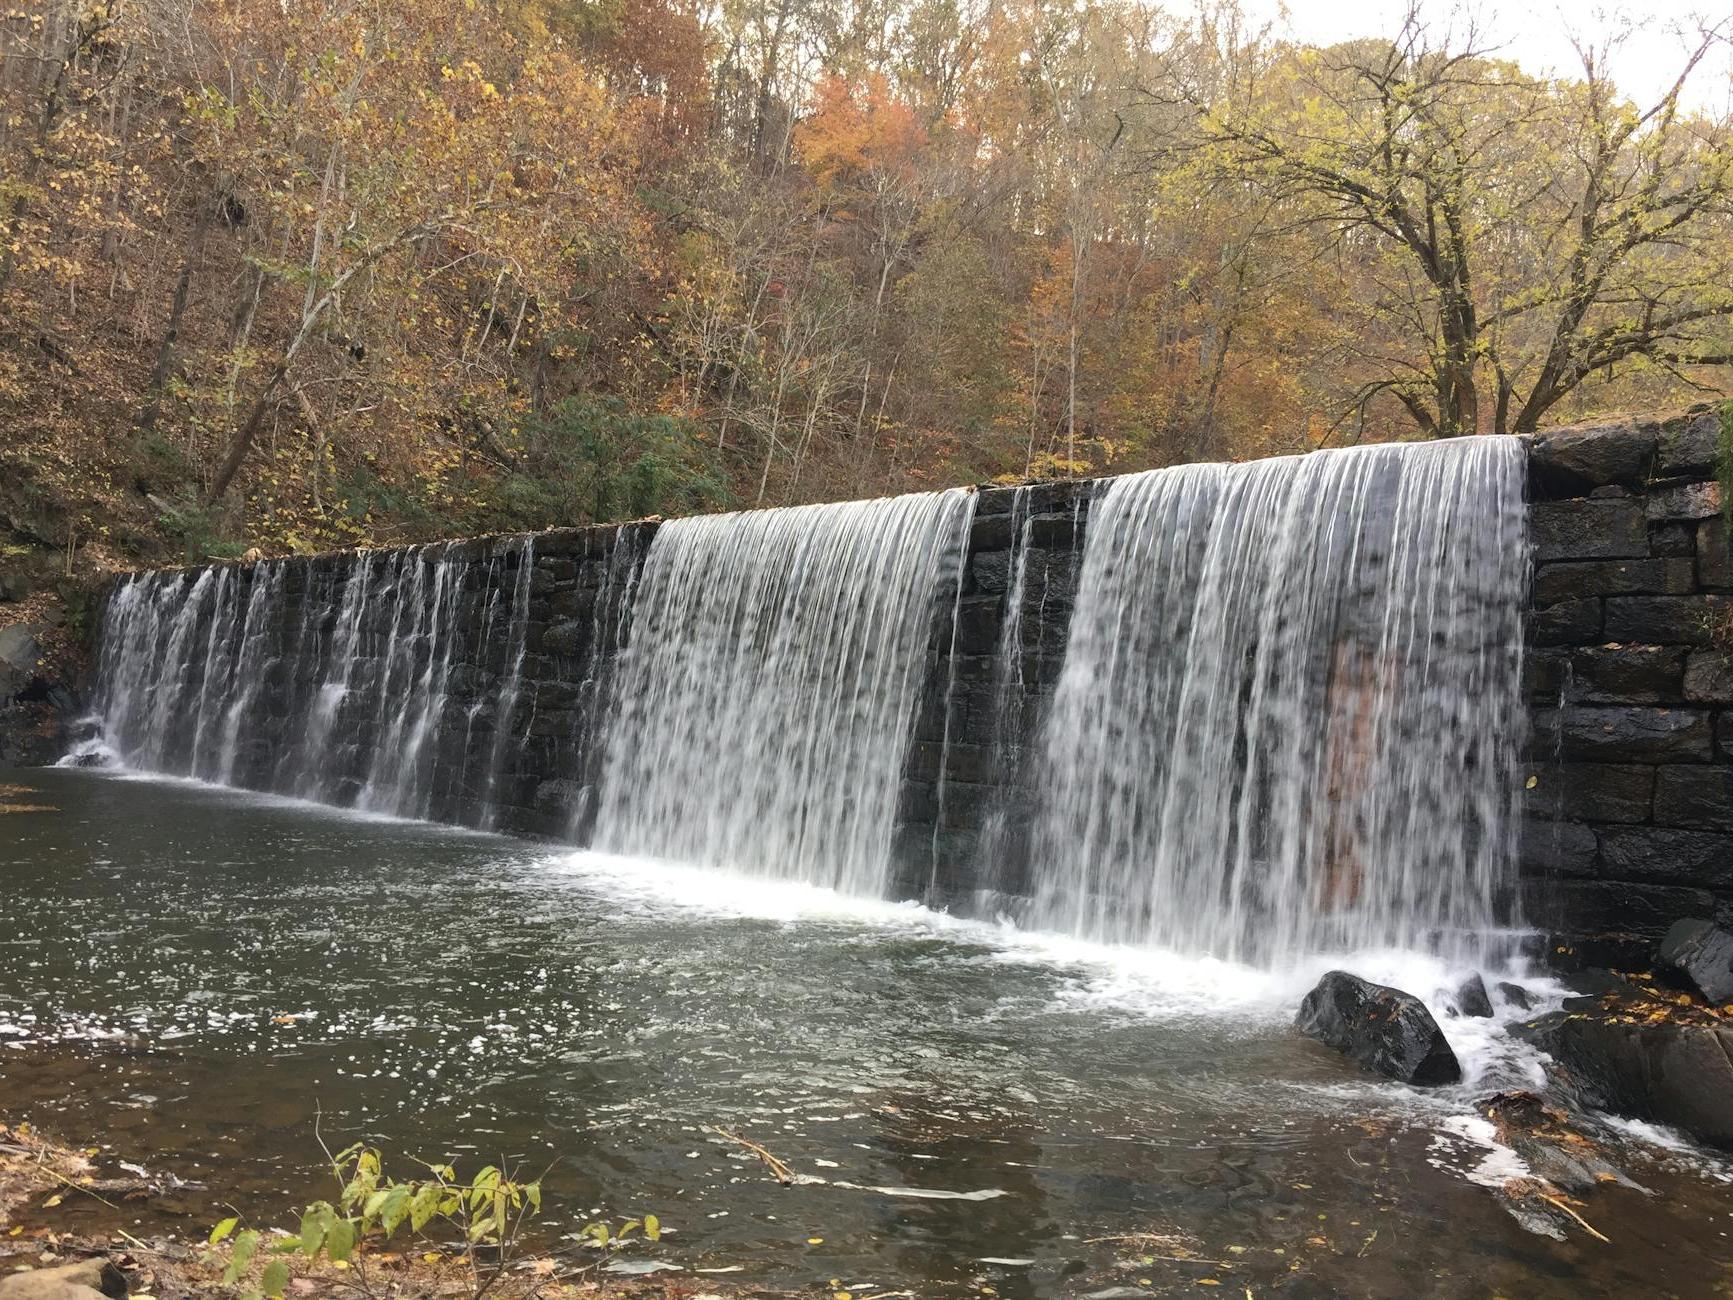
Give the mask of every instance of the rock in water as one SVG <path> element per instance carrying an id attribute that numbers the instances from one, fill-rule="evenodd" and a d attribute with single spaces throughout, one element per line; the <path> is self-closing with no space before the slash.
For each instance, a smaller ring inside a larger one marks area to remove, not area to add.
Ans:
<path id="1" fill-rule="evenodd" d="M 1455 992 L 1453 999 L 1459 1014 L 1469 1017 L 1490 1018 L 1493 1014 L 1493 1008 L 1482 976 L 1477 971 L 1461 983 Z"/>
<path id="2" fill-rule="evenodd" d="M 1461 1081 L 1461 1066 L 1430 1012 L 1416 997 L 1397 989 L 1372 983 L 1344 971 L 1331 971 L 1305 996 L 1294 1024 L 1302 1033 L 1326 1043 L 1368 1069 L 1405 1082 L 1428 1086 Z"/>
<path id="3" fill-rule="evenodd" d="M 1657 950 L 1657 961 L 1685 975 L 1707 1000 L 1715 1004 L 1733 1003 L 1733 935 L 1706 920 L 1687 919 L 1674 922 L 1663 938 Z"/>
<path id="4" fill-rule="evenodd" d="M 1496 987 L 1501 996 L 1508 1004 L 1521 1010 L 1533 1009 L 1534 1001 L 1533 995 L 1521 985 L 1510 982 L 1499 982 Z"/>
<path id="5" fill-rule="evenodd" d="M 1651 1022 L 1648 1015 L 1615 1008 L 1600 1014 L 1565 1009 L 1524 1025 L 1519 1035 L 1553 1057 L 1549 1075 L 1578 1102 L 1678 1128 L 1703 1142 L 1733 1149 L 1733 1027 L 1711 1023 L 1707 1014 L 1681 1022 Z"/>

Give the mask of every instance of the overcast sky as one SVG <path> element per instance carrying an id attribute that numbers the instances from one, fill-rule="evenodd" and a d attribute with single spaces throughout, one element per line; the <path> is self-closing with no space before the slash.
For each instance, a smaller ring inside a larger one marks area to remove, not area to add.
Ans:
<path id="1" fill-rule="evenodd" d="M 1473 14 L 1481 31 L 1506 55 L 1533 72 L 1569 73 L 1581 67 L 1570 40 L 1573 31 L 1597 44 L 1628 23 L 1637 28 L 1611 61 L 1613 77 L 1629 95 L 1648 104 L 1669 86 L 1682 66 L 1686 47 L 1678 29 L 1682 24 L 1695 33 L 1697 15 L 1708 13 L 1726 23 L 1727 0 L 1706 4 L 1690 0 L 1627 0 L 1619 5 L 1561 4 L 1556 0 L 1471 0 L 1458 11 Z M 1393 34 L 1407 9 L 1406 0 L 1286 0 L 1243 0 L 1246 14 L 1304 42 L 1327 44 L 1355 37 Z M 1722 111 L 1733 99 L 1733 59 L 1725 42 L 1694 76 L 1688 95 L 1693 106 Z M 1428 0 L 1425 11 L 1440 28 L 1448 25 L 1455 5 Z M 1723 29 L 1733 36 L 1733 22 Z"/>

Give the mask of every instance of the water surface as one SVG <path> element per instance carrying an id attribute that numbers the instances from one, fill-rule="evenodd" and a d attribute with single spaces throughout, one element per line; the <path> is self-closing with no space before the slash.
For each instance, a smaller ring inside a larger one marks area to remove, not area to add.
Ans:
<path id="1" fill-rule="evenodd" d="M 1212 1278 L 1230 1295 L 1708 1295 L 1727 1285 L 1733 1189 L 1707 1158 L 1653 1147 L 1632 1150 L 1633 1172 L 1656 1196 L 1609 1188 L 1582 1211 L 1614 1240 L 1557 1243 L 1524 1233 L 1471 1176 L 1490 1153 L 1451 1132 L 1475 1097 L 1536 1068 L 1483 1023 L 1447 1026 L 1479 1078 L 1427 1096 L 1368 1078 L 1286 1027 L 1313 969 L 1273 976 L 1226 964 L 1106 949 L 829 893 L 351 814 L 194 784 L 55 770 L 23 775 L 51 811 L 1 817 L 0 1111 L 212 1186 L 159 1206 L 200 1232 L 228 1200 L 264 1219 L 320 1189 L 314 1125 L 333 1146 L 364 1136 L 395 1158 L 503 1158 L 552 1173 L 546 1231 L 556 1239 L 590 1216 L 657 1212 L 673 1232 L 636 1261 L 735 1270 L 725 1280 L 778 1288 L 912 1289 L 916 1294 L 1088 1295 L 1116 1289 L 1189 1292 Z M 717 1128 L 763 1143 L 809 1181 L 784 1189 Z M 1420 993 L 1450 976 L 1423 961 L 1361 958 Z"/>

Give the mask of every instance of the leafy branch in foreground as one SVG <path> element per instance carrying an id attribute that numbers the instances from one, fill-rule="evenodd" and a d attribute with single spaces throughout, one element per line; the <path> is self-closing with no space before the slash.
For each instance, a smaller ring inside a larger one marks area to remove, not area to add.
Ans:
<path id="1" fill-rule="evenodd" d="M 341 1189 L 336 1202 L 317 1201 L 303 1211 L 297 1232 L 285 1232 L 267 1244 L 258 1229 L 237 1231 L 238 1217 L 218 1222 L 208 1238 L 212 1248 L 234 1237 L 222 1284 L 242 1287 L 244 1300 L 279 1300 L 290 1282 L 289 1257 L 300 1256 L 311 1265 L 323 1257 L 340 1275 L 340 1283 L 371 1300 L 385 1294 L 367 1268 L 367 1249 L 391 1241 L 407 1226 L 408 1234 L 431 1245 L 454 1244 L 468 1273 L 470 1300 L 480 1300 L 497 1286 L 521 1253 L 524 1225 L 542 1209 L 541 1180 L 523 1181 L 495 1166 L 486 1166 L 465 1182 L 450 1164 L 431 1164 L 425 1178 L 398 1181 L 384 1176 L 378 1150 L 357 1143 L 331 1157 L 332 1171 Z M 660 1237 L 660 1223 L 653 1214 L 613 1229 L 601 1222 L 588 1224 L 579 1234 L 598 1249 L 622 1245 L 639 1231 L 652 1242 Z M 262 1251 L 270 1257 L 254 1281 L 251 1272 Z"/>

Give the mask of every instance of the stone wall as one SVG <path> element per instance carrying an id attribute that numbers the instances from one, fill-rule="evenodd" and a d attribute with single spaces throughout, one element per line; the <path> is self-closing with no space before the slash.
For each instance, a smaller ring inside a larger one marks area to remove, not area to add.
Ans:
<path id="1" fill-rule="evenodd" d="M 943 610 L 936 626 L 924 701 L 909 759 L 897 845 L 897 872 L 903 890 L 942 903 L 967 903 L 978 891 L 1020 895 L 1027 871 L 1020 831 L 1033 811 L 1024 761 L 1061 670 L 1082 555 L 1090 500 L 1099 481 L 980 490 L 954 609 Z"/>
<path id="2" fill-rule="evenodd" d="M 1616 931 L 1650 935 L 1683 914 L 1733 913 L 1733 567 L 1714 469 L 1717 421 L 1707 415 L 1546 433 L 1530 439 L 1530 531 L 1534 559 L 1527 683 L 1532 725 L 1522 853 L 1523 899 L 1531 921 L 1567 936 Z M 1028 880 L 1021 831 L 1034 808 L 1025 761 L 1062 666 L 1095 482 L 980 489 L 959 588 L 935 611 L 929 667 L 900 806 L 895 865 L 901 892 L 958 905 L 1012 906 Z M 589 832 L 609 669 L 630 631 L 630 590 L 656 524 L 543 532 L 535 538 L 519 701 L 509 719 L 473 707 L 504 671 L 504 631 L 468 632 L 447 726 L 454 735 L 434 773 L 433 817 L 527 834 L 582 840 Z M 478 625 L 482 602 L 512 595 L 522 540 L 504 536 L 426 549 L 463 566 L 464 622 Z M 315 628 L 332 618 L 332 594 L 353 554 L 288 561 L 286 625 Z M 491 813 L 465 796 L 463 780 L 502 724 L 516 735 L 493 788 Z M 267 764 L 246 783 L 273 788 Z"/>
<path id="3" fill-rule="evenodd" d="M 1530 443 L 1530 530 L 1534 563 L 1527 685 L 1533 720 L 1523 871 L 1529 916 L 1567 934 L 1618 932 L 1650 936 L 1681 916 L 1733 912 L 1733 565 L 1715 470 L 1718 419 L 1705 413 L 1664 421 L 1623 423 L 1536 435 Z"/>
<path id="4" fill-rule="evenodd" d="M 124 752 L 143 741 L 155 767 L 266 791 L 350 806 L 375 782 L 370 805 L 388 812 L 555 839 L 587 831 L 609 673 L 626 633 L 631 584 L 658 525 L 648 522 L 617 527 L 549 530 L 532 538 L 508 535 L 370 553 L 345 552 L 154 575 L 182 594 L 141 604 L 183 613 L 168 635 L 152 635 L 156 652 L 171 647 L 149 697 L 172 691 L 175 706 L 165 718 L 151 708 L 145 735 L 113 735 Z M 207 668 L 206 647 L 222 643 L 228 668 Z M 332 680 L 346 687 L 333 704 L 322 693 Z M 424 609 L 407 608 L 410 591 L 427 595 Z M 419 739 L 405 732 L 404 717 L 427 729 Z M 101 704 L 105 687 L 98 681 L 88 693 Z"/>

